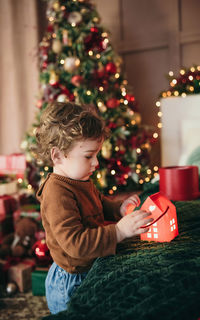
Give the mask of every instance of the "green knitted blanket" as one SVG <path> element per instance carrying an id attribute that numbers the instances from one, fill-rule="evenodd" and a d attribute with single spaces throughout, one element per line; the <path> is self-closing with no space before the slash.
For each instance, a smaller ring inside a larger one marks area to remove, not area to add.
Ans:
<path id="1" fill-rule="evenodd" d="M 195 201 L 179 202 L 174 202 L 177 210 L 179 232 L 179 236 L 169 243 L 161 243 L 141 241 L 137 238 L 121 243 L 118 247 L 116 255 L 97 259 L 86 278 L 77 290 L 71 300 L 68 310 L 60 313 L 43 318 L 44 319 L 91 320 L 89 319 L 132 320 L 170 320 L 174 319 L 179 320 L 196 320 L 200 319 L 200 199 Z M 143 202 L 148 195 L 158 191 L 158 185 L 155 186 L 143 193 L 141 197 Z"/>

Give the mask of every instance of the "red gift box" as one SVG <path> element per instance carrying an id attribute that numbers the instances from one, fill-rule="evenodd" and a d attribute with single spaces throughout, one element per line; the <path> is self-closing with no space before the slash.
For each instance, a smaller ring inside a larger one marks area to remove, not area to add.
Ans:
<path id="1" fill-rule="evenodd" d="M 26 168 L 26 160 L 25 155 L 20 153 L 15 153 L 17 154 L 5 155 L 0 155 L 0 173 L 3 174 L 14 174 L 18 177 L 16 178 L 24 178 L 24 176 Z"/>
<path id="2" fill-rule="evenodd" d="M 160 181 L 159 186 L 159 191 L 171 200 L 176 201 L 181 201 L 192 200 L 200 197 L 199 186 L 199 174 L 197 166 L 172 166 L 168 167 L 163 167 L 159 168 Z"/>

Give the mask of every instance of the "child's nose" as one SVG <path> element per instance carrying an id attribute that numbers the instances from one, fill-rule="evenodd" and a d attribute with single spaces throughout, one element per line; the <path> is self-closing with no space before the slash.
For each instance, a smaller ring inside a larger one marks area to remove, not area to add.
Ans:
<path id="1" fill-rule="evenodd" d="M 95 157 L 92 164 L 94 167 L 97 167 L 99 163 L 98 159 Z"/>

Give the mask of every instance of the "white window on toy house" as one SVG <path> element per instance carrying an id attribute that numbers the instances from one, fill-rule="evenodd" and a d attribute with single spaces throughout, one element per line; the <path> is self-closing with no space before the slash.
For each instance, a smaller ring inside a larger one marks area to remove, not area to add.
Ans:
<path id="1" fill-rule="evenodd" d="M 170 219 L 170 224 L 171 232 L 173 232 L 176 228 L 175 220 L 174 217 L 171 221 Z"/>
<path id="2" fill-rule="evenodd" d="M 157 222 L 153 224 L 149 230 L 147 234 L 148 239 L 149 238 L 156 239 L 158 238 L 158 231 Z"/>

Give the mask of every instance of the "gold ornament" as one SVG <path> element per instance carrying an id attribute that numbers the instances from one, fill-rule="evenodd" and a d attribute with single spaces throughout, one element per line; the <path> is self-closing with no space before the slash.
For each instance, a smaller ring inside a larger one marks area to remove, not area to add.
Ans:
<path id="1" fill-rule="evenodd" d="M 141 117 L 140 113 L 136 112 L 135 111 L 134 116 L 133 118 L 138 125 L 141 123 Z"/>
<path id="2" fill-rule="evenodd" d="M 105 105 L 103 101 L 99 100 L 98 99 L 97 104 L 98 108 L 101 113 L 103 113 L 107 111 L 107 107 Z"/>
<path id="3" fill-rule="evenodd" d="M 7 284 L 6 291 L 8 295 L 12 295 L 17 292 L 18 289 L 16 283 L 12 282 L 11 282 Z"/>
<path id="4" fill-rule="evenodd" d="M 58 94 L 57 101 L 60 102 L 64 102 L 69 101 L 68 97 L 64 94 L 60 94 L 59 96 Z"/>
<path id="5" fill-rule="evenodd" d="M 52 44 L 52 48 L 53 52 L 54 52 L 58 54 L 62 51 L 62 44 L 60 40 L 58 39 L 54 39 Z"/>
<path id="6" fill-rule="evenodd" d="M 103 158 L 108 159 L 111 157 L 112 153 L 112 145 L 109 140 L 105 140 L 102 146 L 101 153 L 103 157 Z"/>
<path id="7" fill-rule="evenodd" d="M 124 125 L 125 124 L 125 120 L 123 118 L 119 117 L 116 122 L 116 125 L 119 127 Z"/>
<path id="8" fill-rule="evenodd" d="M 60 9 L 60 5 L 58 0 L 56 0 L 55 2 L 54 0 L 53 7 L 55 11 L 59 11 Z"/>
<path id="9" fill-rule="evenodd" d="M 56 84 L 58 82 L 59 78 L 55 71 L 53 70 L 51 70 L 50 73 L 49 83 L 52 85 Z"/>
<path id="10" fill-rule="evenodd" d="M 72 41 L 70 37 L 69 39 L 68 32 L 68 30 L 64 29 L 62 32 L 62 38 L 63 36 L 62 40 L 63 38 L 63 44 L 67 46 L 71 46 L 72 45 Z"/>
<path id="11" fill-rule="evenodd" d="M 68 57 L 65 59 L 64 66 L 65 71 L 70 72 L 72 72 L 76 70 L 80 64 L 80 60 L 76 57 Z"/>
<path id="12" fill-rule="evenodd" d="M 107 171 L 108 170 L 104 169 L 98 172 L 97 173 L 98 182 L 102 188 L 103 188 L 107 187 L 106 176 Z"/>

